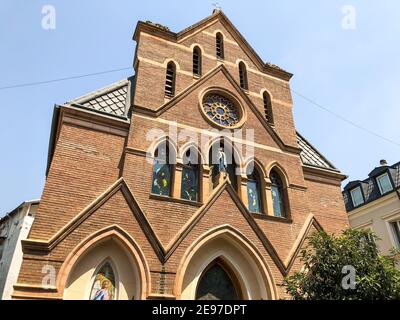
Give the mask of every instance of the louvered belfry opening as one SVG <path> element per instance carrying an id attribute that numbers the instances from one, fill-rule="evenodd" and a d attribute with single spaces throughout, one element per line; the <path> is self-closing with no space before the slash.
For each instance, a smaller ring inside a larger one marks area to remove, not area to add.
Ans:
<path id="1" fill-rule="evenodd" d="M 239 65 L 239 72 L 240 84 L 241 88 L 247 90 L 248 88 L 247 73 L 245 64 L 242 62 L 240 62 Z"/>
<path id="2" fill-rule="evenodd" d="M 264 91 L 263 96 L 264 110 L 265 118 L 269 124 L 273 124 L 273 120 L 272 107 L 271 98 L 268 92 L 266 91 Z"/>
<path id="3" fill-rule="evenodd" d="M 224 57 L 224 48 L 223 37 L 221 33 L 217 33 L 216 36 L 216 53 L 217 57 L 223 59 Z"/>
<path id="4" fill-rule="evenodd" d="M 202 64 L 201 57 L 201 51 L 199 47 L 195 47 L 193 51 L 193 74 L 197 76 L 201 76 L 201 62 Z"/>
<path id="5" fill-rule="evenodd" d="M 165 90 L 165 94 L 167 97 L 171 97 L 174 96 L 175 92 L 175 87 L 176 69 L 175 65 L 173 62 L 169 62 L 167 66 L 166 75 Z"/>

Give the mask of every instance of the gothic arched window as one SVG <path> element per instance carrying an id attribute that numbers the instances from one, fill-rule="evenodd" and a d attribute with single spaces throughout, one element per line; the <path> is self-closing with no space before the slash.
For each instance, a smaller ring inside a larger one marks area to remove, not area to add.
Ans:
<path id="1" fill-rule="evenodd" d="M 152 181 L 152 188 L 151 192 L 158 195 L 169 196 L 171 192 L 172 165 L 170 163 L 170 153 L 169 142 L 165 141 L 159 145 L 155 151 L 154 158 L 153 172 Z"/>
<path id="2" fill-rule="evenodd" d="M 239 72 L 240 86 L 241 88 L 246 90 L 248 89 L 248 85 L 247 74 L 246 66 L 242 60 L 239 64 Z"/>
<path id="3" fill-rule="evenodd" d="M 218 32 L 216 35 L 216 54 L 217 58 L 219 58 L 223 59 L 224 57 L 224 45 L 223 36 L 222 34 Z"/>
<path id="4" fill-rule="evenodd" d="M 116 300 L 115 275 L 114 271 L 109 261 L 106 261 L 99 269 L 94 276 L 93 283 L 90 295 L 90 300 Z"/>
<path id="5" fill-rule="evenodd" d="M 270 94 L 266 91 L 265 90 L 263 94 L 263 98 L 264 110 L 265 118 L 269 124 L 273 124 L 273 119 L 272 106 Z"/>
<path id="6" fill-rule="evenodd" d="M 226 267 L 218 261 L 216 261 L 209 266 L 203 273 L 200 277 L 196 292 L 196 300 L 236 300 L 240 299 L 240 294 L 238 288 Z"/>
<path id="7" fill-rule="evenodd" d="M 199 201 L 199 173 L 200 169 L 199 162 L 199 157 L 197 151 L 193 148 L 189 148 L 184 155 L 183 160 L 182 176 L 181 185 L 181 198 L 192 201 Z"/>
<path id="8" fill-rule="evenodd" d="M 197 76 L 201 76 L 202 72 L 202 54 L 200 49 L 197 45 L 193 50 L 193 74 Z"/>
<path id="9" fill-rule="evenodd" d="M 263 212 L 262 211 L 262 202 L 261 191 L 262 185 L 259 173 L 258 172 L 254 167 L 252 173 L 247 176 L 248 179 L 247 184 L 247 186 L 248 208 L 250 212 L 259 213 Z"/>
<path id="10" fill-rule="evenodd" d="M 175 92 L 176 69 L 175 63 L 171 61 L 167 64 L 166 76 L 165 85 L 165 94 L 167 97 L 171 97 L 174 96 Z"/>
<path id="11" fill-rule="evenodd" d="M 272 202 L 273 206 L 274 216 L 279 217 L 285 217 L 286 213 L 285 202 L 285 197 L 283 184 L 281 179 L 279 175 L 273 170 L 270 174 L 271 188 L 272 198 Z"/>

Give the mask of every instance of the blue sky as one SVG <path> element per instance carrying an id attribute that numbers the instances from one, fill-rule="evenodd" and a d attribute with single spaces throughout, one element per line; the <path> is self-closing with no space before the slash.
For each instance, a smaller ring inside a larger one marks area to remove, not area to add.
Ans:
<path id="1" fill-rule="evenodd" d="M 333 163 L 352 179 L 363 179 L 383 157 L 390 163 L 400 161 L 399 100 L 400 43 L 397 38 L 400 33 L 399 11 L 400 1 L 332 0 L 328 1 L 250 0 L 219 0 L 223 10 L 264 61 L 275 63 L 294 74 L 291 83 L 292 89 L 347 119 L 398 143 L 390 143 L 344 122 L 293 93 L 296 128 Z M 10 85 L 54 79 L 132 66 L 135 44 L 131 39 L 137 20 L 149 20 L 166 25 L 173 31 L 178 31 L 209 15 L 213 9 L 212 0 L 192 1 L 130 1 L 116 0 L 112 1 L 0 0 L 0 88 Z M 51 120 L 54 103 L 59 104 L 130 75 L 132 69 L 113 73 L 37 86 L 0 90 L 0 216 L 11 210 L 22 201 L 40 197 L 43 189 Z M 56 30 L 42 29 L 42 9 L 43 5 L 52 5 L 56 10 Z M 352 5 L 356 11 L 356 29 L 342 29 L 343 5 Z"/>

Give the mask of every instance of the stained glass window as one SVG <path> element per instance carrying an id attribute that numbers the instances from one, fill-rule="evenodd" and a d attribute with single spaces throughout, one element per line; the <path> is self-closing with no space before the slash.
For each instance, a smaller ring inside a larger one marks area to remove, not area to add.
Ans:
<path id="1" fill-rule="evenodd" d="M 198 201 L 199 195 L 198 197 L 199 191 L 199 167 L 198 163 L 199 163 L 198 155 L 196 150 L 192 148 L 188 149 L 183 158 L 183 165 L 181 185 L 181 198 L 192 201 Z"/>
<path id="2" fill-rule="evenodd" d="M 167 144 L 164 143 L 158 147 L 155 153 L 155 159 L 153 167 L 152 193 L 158 195 L 169 196 L 171 188 L 171 166 L 169 163 L 169 148 Z"/>
<path id="3" fill-rule="evenodd" d="M 239 296 L 234 284 L 231 278 L 225 269 L 219 263 L 215 263 L 206 270 L 200 278 L 196 293 L 196 300 L 238 300 Z"/>
<path id="4" fill-rule="evenodd" d="M 230 100 L 222 96 L 215 94 L 210 94 L 205 97 L 203 103 L 203 109 L 207 116 L 214 122 L 219 125 L 228 127 L 235 126 L 239 122 L 240 118 L 238 111 L 234 103 Z"/>
<path id="5" fill-rule="evenodd" d="M 110 263 L 106 261 L 101 267 L 98 271 L 94 278 L 90 296 L 90 300 L 116 300 L 115 277 L 114 272 Z"/>
<path id="6" fill-rule="evenodd" d="M 283 186 L 282 182 L 280 178 L 276 172 L 272 171 L 270 175 L 271 184 L 271 188 L 274 216 L 279 217 L 284 217 L 285 215 L 285 211 L 283 195 Z"/>
<path id="7" fill-rule="evenodd" d="M 194 201 L 198 201 L 198 173 L 197 166 L 193 165 L 183 166 L 182 175 L 181 197 L 183 199 Z"/>
<path id="8" fill-rule="evenodd" d="M 250 212 L 259 213 L 261 213 L 261 209 L 260 182 L 256 174 L 252 174 L 254 175 L 248 176 L 247 188 L 248 202 L 248 208 Z"/>

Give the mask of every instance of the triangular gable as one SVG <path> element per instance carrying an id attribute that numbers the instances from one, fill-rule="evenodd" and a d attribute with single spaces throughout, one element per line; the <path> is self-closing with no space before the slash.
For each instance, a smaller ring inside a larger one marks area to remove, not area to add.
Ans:
<path id="1" fill-rule="evenodd" d="M 283 275 L 287 275 L 292 267 L 297 256 L 308 234 L 312 227 L 318 230 L 322 230 L 321 226 L 312 214 L 309 215 L 304 224 L 287 258 L 283 262 L 274 247 L 260 227 L 258 225 L 232 186 L 228 179 L 225 179 L 213 192 L 208 200 L 191 218 L 180 230 L 175 238 L 171 240 L 166 249 L 166 253 L 165 260 L 167 260 L 179 246 L 180 243 L 188 236 L 190 232 L 203 217 L 222 194 L 225 190 L 229 195 L 242 215 L 253 230 L 274 262 Z"/>
<path id="2" fill-rule="evenodd" d="M 213 192 L 207 201 L 190 219 L 165 248 L 162 244 L 128 186 L 122 177 L 109 188 L 51 238 L 47 241 L 31 239 L 22 240 L 23 253 L 38 254 L 47 254 L 80 225 L 92 214 L 120 190 L 126 199 L 128 204 L 149 242 L 153 248 L 161 263 L 165 263 L 171 256 L 181 243 L 217 200 L 223 192 L 227 192 L 251 228 L 255 233 L 270 256 L 283 275 L 287 275 L 290 270 L 307 235 L 313 225 L 318 231 L 323 229 L 311 214 L 308 217 L 294 244 L 292 249 L 285 262 L 281 260 L 272 244 L 262 230 L 258 225 L 232 186 L 228 179 L 225 179 Z"/>
<path id="3" fill-rule="evenodd" d="M 201 78 L 196 82 L 185 89 L 175 96 L 170 100 L 156 109 L 152 110 L 145 108 L 141 106 L 134 106 L 135 109 L 152 116 L 157 117 L 161 116 L 161 115 L 179 102 L 195 90 L 197 89 L 216 75 L 221 72 L 223 73 L 226 78 L 232 85 L 235 90 L 235 93 L 241 97 L 268 133 L 281 149 L 291 152 L 299 154 L 301 149 L 287 145 L 286 145 L 276 132 L 271 127 L 249 97 L 245 94 L 236 81 L 229 72 L 223 64 L 221 64 L 210 71 Z"/>
<path id="4" fill-rule="evenodd" d="M 90 216 L 113 196 L 119 191 L 121 191 L 139 224 L 148 240 L 152 246 L 160 261 L 162 261 L 165 255 L 164 249 L 161 243 L 139 205 L 129 188 L 124 179 L 120 178 L 102 194 L 76 216 L 66 225 L 56 233 L 53 237 L 46 241 L 31 239 L 23 240 L 22 243 L 24 252 L 36 252 L 38 251 L 48 253 L 64 239 L 70 234 Z"/>
<path id="5" fill-rule="evenodd" d="M 247 54 L 249 58 L 259 69 L 261 71 L 279 78 L 289 81 L 293 75 L 277 66 L 269 63 L 264 63 L 263 61 L 252 47 L 221 10 L 214 10 L 213 14 L 185 29 L 177 33 L 172 32 L 166 27 L 148 22 L 139 22 L 136 28 L 133 38 L 137 41 L 141 30 L 145 30 L 172 41 L 179 43 L 201 31 L 206 27 L 213 23 L 220 21 L 246 54 Z"/>

